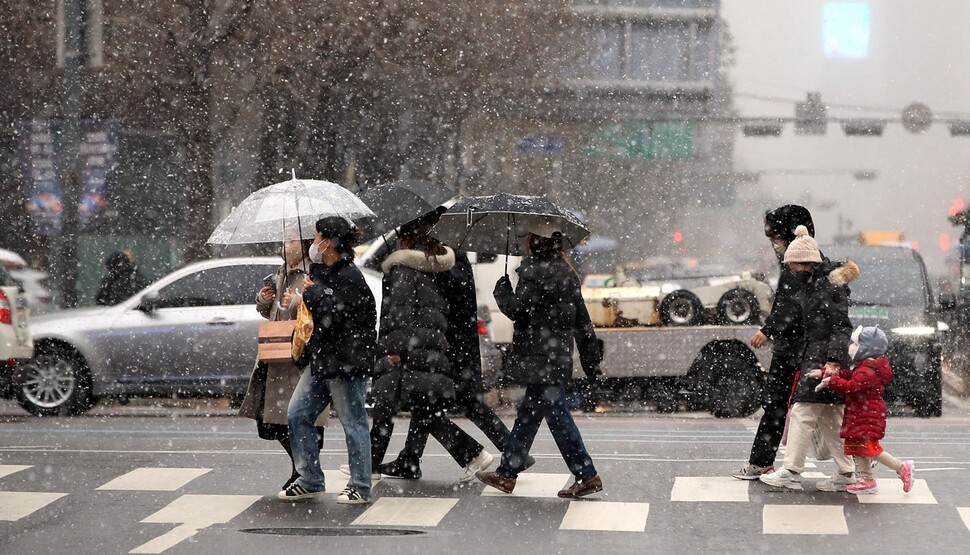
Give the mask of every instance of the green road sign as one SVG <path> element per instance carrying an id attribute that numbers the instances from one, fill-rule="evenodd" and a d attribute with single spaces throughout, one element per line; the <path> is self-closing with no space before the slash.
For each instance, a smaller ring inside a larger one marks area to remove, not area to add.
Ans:
<path id="1" fill-rule="evenodd" d="M 691 123 L 683 122 L 623 122 L 604 125 L 592 132 L 587 145 L 587 153 L 592 156 L 648 159 L 649 160 L 682 160 L 691 158 L 693 154 L 693 132 Z"/>

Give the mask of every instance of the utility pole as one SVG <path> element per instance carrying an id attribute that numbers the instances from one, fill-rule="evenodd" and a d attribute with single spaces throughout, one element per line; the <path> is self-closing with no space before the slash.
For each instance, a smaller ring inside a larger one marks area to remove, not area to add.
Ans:
<path id="1" fill-rule="evenodd" d="M 82 44 L 81 30 L 82 22 L 82 0 L 63 0 L 64 18 L 64 50 L 61 145 L 62 149 L 61 181 L 63 185 L 61 243 L 61 248 L 59 257 L 61 305 L 66 308 L 76 307 L 78 302 L 78 291 L 77 286 L 79 259 L 78 250 L 80 187 L 78 168 L 80 133 L 80 115 L 82 96 L 81 82 Z"/>

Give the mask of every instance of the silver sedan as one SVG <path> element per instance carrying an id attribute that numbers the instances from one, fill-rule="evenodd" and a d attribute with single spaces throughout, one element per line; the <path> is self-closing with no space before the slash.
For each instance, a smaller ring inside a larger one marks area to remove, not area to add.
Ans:
<path id="1" fill-rule="evenodd" d="M 265 277 L 275 273 L 282 262 L 278 257 L 218 259 L 191 264 L 172 273 L 117 306 L 62 311 L 37 318 L 30 323 L 35 346 L 35 357 L 15 369 L 12 389 L 21 405 L 35 415 L 74 415 L 91 408 L 100 396 L 225 396 L 239 398 L 244 394 L 255 360 L 258 324 L 262 319 L 255 308 L 255 297 Z M 379 304 L 381 292 L 381 275 L 364 269 L 365 277 Z"/>

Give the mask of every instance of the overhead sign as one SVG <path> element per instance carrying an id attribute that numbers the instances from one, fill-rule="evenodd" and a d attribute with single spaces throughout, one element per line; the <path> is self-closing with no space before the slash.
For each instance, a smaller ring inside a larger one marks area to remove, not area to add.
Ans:
<path id="1" fill-rule="evenodd" d="M 21 124 L 21 157 L 22 177 L 32 225 L 35 232 L 46 235 L 60 234 L 63 191 L 61 172 L 63 165 L 63 146 L 61 142 L 61 121 L 56 118 L 36 118 Z M 81 143 L 79 147 L 79 161 L 78 174 L 81 186 L 81 201 L 79 207 L 80 226 L 87 226 L 91 219 L 108 204 L 106 197 L 110 178 L 114 166 L 120 132 L 120 122 L 116 120 L 84 120 L 81 124 Z"/>
<path id="2" fill-rule="evenodd" d="M 592 133 L 587 144 L 587 153 L 592 156 L 647 159 L 648 160 L 681 160 L 690 159 L 693 155 L 693 128 L 690 122 L 643 122 L 631 121 L 604 125 Z"/>

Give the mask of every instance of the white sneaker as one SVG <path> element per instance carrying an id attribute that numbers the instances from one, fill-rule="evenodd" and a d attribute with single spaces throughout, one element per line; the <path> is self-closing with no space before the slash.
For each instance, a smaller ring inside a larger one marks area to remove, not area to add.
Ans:
<path id="1" fill-rule="evenodd" d="M 349 464 L 342 464 L 339 468 L 340 472 L 347 476 L 351 476 L 351 472 Z M 382 480 L 383 475 L 379 473 L 372 473 L 371 475 L 372 485 L 376 484 Z"/>
<path id="2" fill-rule="evenodd" d="M 796 491 L 802 491 L 801 478 L 799 474 L 790 471 L 783 468 L 770 473 L 761 475 L 759 478 L 760 481 L 771 486 L 789 489 Z"/>
<path id="3" fill-rule="evenodd" d="M 841 492 L 846 491 L 846 486 L 852 485 L 856 483 L 856 481 L 853 474 L 845 475 L 837 473 L 834 476 L 817 482 L 816 487 L 817 490 L 825 492 Z"/>
<path id="4" fill-rule="evenodd" d="M 341 504 L 367 504 L 369 501 L 361 495 L 359 491 L 353 485 L 348 485 L 337 497 L 336 503 Z"/>
<path id="5" fill-rule="evenodd" d="M 476 472 L 485 471 L 492 465 L 495 457 L 483 449 L 464 469 L 463 473 L 459 479 L 459 483 L 470 483 L 476 479 Z"/>

